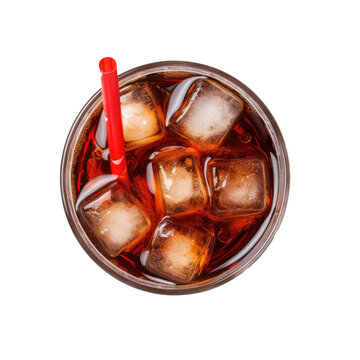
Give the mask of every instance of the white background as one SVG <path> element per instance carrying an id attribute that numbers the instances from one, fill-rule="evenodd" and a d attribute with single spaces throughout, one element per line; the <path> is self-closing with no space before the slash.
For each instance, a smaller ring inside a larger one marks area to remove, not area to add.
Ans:
<path id="1" fill-rule="evenodd" d="M 1 123 L 1 234 L 0 359 L 201 359 L 359 359 L 360 311 L 359 281 L 360 269 L 359 117 L 360 75 L 359 37 L 360 31 L 358 1 L 168 1 L 32 1 L 2 2 L 0 13 L 1 55 L 0 59 Z M 68 225 L 61 202 L 59 186 L 59 169 L 63 145 L 74 118 L 91 95 L 100 88 L 99 60 L 106 55 L 117 59 L 119 72 L 150 62 L 164 60 L 187 60 L 208 64 L 230 73 L 255 91 L 270 109 L 282 130 L 288 149 L 291 167 L 291 190 L 286 216 L 272 244 L 259 260 L 241 276 L 218 288 L 201 294 L 171 297 L 146 293 L 122 284 L 100 269 L 79 246 Z"/>

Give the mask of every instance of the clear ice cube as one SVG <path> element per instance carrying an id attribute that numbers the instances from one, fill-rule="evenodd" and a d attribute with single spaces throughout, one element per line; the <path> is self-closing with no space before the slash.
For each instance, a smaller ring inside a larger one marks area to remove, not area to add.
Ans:
<path id="1" fill-rule="evenodd" d="M 160 96 L 152 85 L 144 83 L 133 86 L 121 93 L 121 107 L 125 144 L 126 149 L 133 149 L 159 140 L 164 135 L 164 117 L 159 98 Z"/>
<path id="2" fill-rule="evenodd" d="M 159 224 L 154 234 L 151 244 L 146 262 L 146 266 L 149 271 L 156 275 L 176 283 L 188 283 L 196 279 L 206 265 L 210 257 L 214 240 L 213 234 L 210 230 L 203 228 L 195 228 L 182 222 L 178 222 L 165 217 Z"/>
<path id="3" fill-rule="evenodd" d="M 210 190 L 211 206 L 211 213 L 223 217 L 233 217 L 259 213 L 265 210 L 269 201 L 268 191 L 267 170 L 265 161 L 259 158 L 242 158 L 240 159 L 216 159 L 209 162 L 207 168 L 207 178 Z"/>
<path id="4" fill-rule="evenodd" d="M 120 253 L 129 251 L 133 248 L 141 241 L 148 231 L 150 227 L 150 222 L 147 215 L 138 202 L 125 188 L 119 185 L 112 185 L 92 195 L 80 203 L 78 210 L 79 218 L 83 225 L 93 233 L 96 240 L 102 246 L 109 256 L 114 257 L 118 256 Z M 88 193 L 90 188 L 87 188 Z"/>
<path id="5" fill-rule="evenodd" d="M 165 150 L 157 155 L 153 160 L 156 186 L 156 201 L 160 208 L 163 208 L 166 214 L 174 214 L 184 212 L 193 212 L 205 206 L 207 202 L 207 195 L 201 173 L 198 166 L 195 151 L 188 149 L 172 149 L 170 150 Z"/>
<path id="6" fill-rule="evenodd" d="M 243 101 L 219 83 L 212 80 L 204 79 L 197 79 L 190 88 L 181 107 L 170 120 L 169 127 L 172 131 L 184 137 L 194 141 L 206 149 L 215 149 L 222 141 L 235 122 L 240 116 L 244 107 Z"/>
<path id="7" fill-rule="evenodd" d="M 121 91 L 121 109 L 125 146 L 126 150 L 131 150 L 159 140 L 164 134 L 164 115 L 162 109 L 159 91 L 149 84 L 145 83 L 141 83 L 129 87 Z M 102 112 L 96 134 L 96 138 L 97 142 L 102 149 L 107 145 L 107 136 L 104 112 Z"/>

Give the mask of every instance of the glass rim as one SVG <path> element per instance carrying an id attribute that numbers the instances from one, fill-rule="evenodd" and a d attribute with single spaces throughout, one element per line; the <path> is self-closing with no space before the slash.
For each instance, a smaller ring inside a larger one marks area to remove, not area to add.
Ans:
<path id="1" fill-rule="evenodd" d="M 278 168 L 278 179 L 276 200 L 273 204 L 273 210 L 264 231 L 249 251 L 239 261 L 236 265 L 213 277 L 193 283 L 184 285 L 173 285 L 160 283 L 136 277 L 117 267 L 101 254 L 89 238 L 82 226 L 77 216 L 75 206 L 76 201 L 73 197 L 71 178 L 71 172 L 74 155 L 74 150 L 80 135 L 92 112 L 102 102 L 101 89 L 96 92 L 87 102 L 76 117 L 67 137 L 62 156 L 60 174 L 60 183 L 62 200 L 67 219 L 74 234 L 80 244 L 86 252 L 101 268 L 120 281 L 139 289 L 162 294 L 189 294 L 208 290 L 223 284 L 238 276 L 255 262 L 263 253 L 270 244 L 284 217 L 288 199 L 290 179 L 289 161 L 286 146 L 280 130 L 274 118 L 266 106 L 254 92 L 241 82 L 227 73 L 212 67 L 198 63 L 183 61 L 160 61 L 136 67 L 118 75 L 120 87 L 131 80 L 133 81 L 150 73 L 163 72 L 193 72 L 214 77 L 239 93 L 258 111 L 271 137 L 276 153 Z"/>

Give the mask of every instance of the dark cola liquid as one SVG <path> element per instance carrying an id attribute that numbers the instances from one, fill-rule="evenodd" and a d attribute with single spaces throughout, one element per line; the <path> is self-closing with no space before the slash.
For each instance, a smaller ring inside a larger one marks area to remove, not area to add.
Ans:
<path id="1" fill-rule="evenodd" d="M 143 240 L 129 253 L 113 257 L 108 257 L 99 244 L 94 240 L 95 246 L 115 265 L 135 276 L 155 281 L 161 281 L 144 267 L 144 259 L 155 229 L 164 214 L 162 210 L 156 205 L 154 185 L 150 179 L 153 154 L 172 147 L 193 147 L 199 155 L 201 170 L 212 159 L 220 158 L 239 153 L 243 156 L 250 154 L 258 154 L 266 161 L 268 168 L 268 191 L 269 201 L 266 209 L 259 214 L 253 214 L 232 219 L 226 219 L 214 218 L 206 207 L 188 216 L 184 214 L 176 217 L 197 227 L 204 225 L 213 229 L 216 239 L 210 259 L 197 280 L 203 280 L 217 275 L 233 266 L 250 251 L 266 227 L 274 199 L 273 185 L 276 180 L 273 170 L 276 166 L 276 158 L 271 139 L 259 115 L 244 99 L 244 110 L 218 148 L 211 150 L 207 150 L 177 135 L 165 128 L 165 136 L 155 142 L 127 152 L 128 171 L 130 175 L 131 188 L 135 197 L 142 203 L 151 221 L 151 229 Z M 92 113 L 85 135 L 86 139 L 81 145 L 74 169 L 73 180 L 77 197 L 88 182 L 101 175 L 110 174 L 110 167 L 108 150 L 106 146 L 106 136 L 101 132 L 100 116 L 101 106 Z M 161 74 L 157 73 L 138 80 L 138 82 L 145 82 L 156 88 L 157 98 L 164 114 L 164 121 L 169 122 L 169 98 L 175 86 L 186 80 L 191 82 L 191 78 L 196 78 L 196 74 Z"/>

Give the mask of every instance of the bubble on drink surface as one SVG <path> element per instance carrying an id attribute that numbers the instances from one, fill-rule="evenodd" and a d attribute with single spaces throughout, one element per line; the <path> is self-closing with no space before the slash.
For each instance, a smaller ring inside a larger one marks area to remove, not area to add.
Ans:
<path id="1" fill-rule="evenodd" d="M 103 158 L 103 150 L 99 147 L 97 147 L 93 150 L 92 155 L 93 158 L 98 160 Z"/>
<path id="2" fill-rule="evenodd" d="M 121 112 L 125 145 L 126 150 L 130 150 L 159 140 L 164 134 L 164 115 L 161 106 L 160 94 L 155 87 L 147 83 L 138 83 L 138 84 L 128 87 L 123 91 L 121 91 Z M 107 145 L 107 136 L 104 112 L 102 112 L 96 134 L 96 140 L 100 147 L 105 148 Z"/>
<path id="3" fill-rule="evenodd" d="M 225 229 L 221 229 L 217 234 L 217 239 L 222 243 L 227 243 L 231 241 L 232 237 L 231 232 L 229 230 Z"/>
<path id="4" fill-rule="evenodd" d="M 223 159 L 213 160 L 209 162 L 207 170 L 207 175 L 211 193 L 211 211 L 216 215 L 225 216 L 238 216 L 261 212 L 265 210 L 268 204 L 269 199 L 267 187 L 267 174 L 265 161 L 261 159 L 251 158 L 244 158 L 240 159 Z"/>
<path id="5" fill-rule="evenodd" d="M 252 139 L 252 137 L 248 132 L 245 132 L 241 135 L 240 136 L 241 143 L 242 142 L 246 144 L 249 143 Z"/>
<path id="6" fill-rule="evenodd" d="M 237 124 L 234 128 L 234 129 L 239 135 L 240 141 L 245 144 L 250 142 L 252 139 L 252 138 L 251 134 L 244 130 L 244 128 L 239 124 Z"/>
<path id="7" fill-rule="evenodd" d="M 180 222 L 172 220 L 168 218 L 164 218 L 158 226 L 154 234 L 146 261 L 146 267 L 151 273 L 176 283 L 188 283 L 194 280 L 198 277 L 210 258 L 213 242 L 213 233 L 204 227 L 195 228 Z"/>
<path id="8" fill-rule="evenodd" d="M 214 149 L 220 144 L 241 114 L 244 108 L 244 104 L 241 98 L 235 95 L 229 90 L 214 80 L 203 79 L 199 79 L 191 86 L 179 111 L 177 111 L 170 121 L 169 128 L 180 135 L 196 142 L 203 147 L 209 149 Z"/>
<path id="9" fill-rule="evenodd" d="M 154 172 L 159 174 L 155 178 L 157 182 L 157 186 L 156 199 L 158 204 L 162 204 L 164 211 L 168 214 L 173 214 L 183 212 L 192 212 L 201 208 L 207 203 L 207 196 L 201 173 L 196 160 L 195 153 L 191 150 L 179 149 L 163 151 L 154 158 Z"/>
<path id="10" fill-rule="evenodd" d="M 123 252 L 127 252 L 137 245 L 148 231 L 150 227 L 150 222 L 144 210 L 130 192 L 120 185 L 114 185 L 110 188 L 107 188 L 91 195 L 88 199 L 84 200 L 79 206 L 79 217 L 82 223 L 94 234 L 97 241 L 110 256 L 114 257 Z"/>

